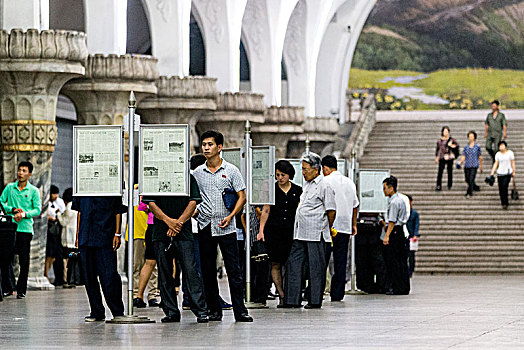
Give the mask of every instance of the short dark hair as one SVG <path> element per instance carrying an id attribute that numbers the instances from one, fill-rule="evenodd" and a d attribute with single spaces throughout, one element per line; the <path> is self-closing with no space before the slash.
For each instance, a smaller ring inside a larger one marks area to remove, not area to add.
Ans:
<path id="1" fill-rule="evenodd" d="M 51 185 L 50 188 L 50 194 L 59 194 L 59 188 L 55 185 Z"/>
<path id="2" fill-rule="evenodd" d="M 199 153 L 201 154 L 196 154 L 191 157 L 190 160 L 190 169 L 193 170 L 194 170 L 201 165 L 206 163 L 206 158 L 203 154 Z"/>
<path id="3" fill-rule="evenodd" d="M 203 133 L 200 139 L 202 143 L 205 139 L 209 138 L 213 138 L 216 144 L 219 145 L 223 145 L 224 143 L 224 138 L 223 134 L 217 131 L 212 130 L 208 130 Z"/>
<path id="4" fill-rule="evenodd" d="M 506 148 L 508 147 L 507 142 L 504 140 L 500 141 L 498 144 L 498 146 L 499 148 L 501 144 L 504 144 Z"/>
<path id="5" fill-rule="evenodd" d="M 396 193 L 397 189 L 397 184 L 398 182 L 396 177 L 395 176 L 391 176 L 383 180 L 383 183 L 387 185 L 385 186 L 392 187 Z"/>
<path id="6" fill-rule="evenodd" d="M 470 134 L 473 134 L 475 141 L 477 138 L 477 134 L 476 132 L 472 130 L 473 131 L 469 131 L 467 135 L 469 137 Z"/>
<path id="7" fill-rule="evenodd" d="M 412 202 L 413 201 L 413 197 L 410 195 L 406 195 L 409 201 Z"/>
<path id="8" fill-rule="evenodd" d="M 326 155 L 328 156 L 323 157 L 321 163 L 322 166 L 325 166 L 332 169 L 337 169 L 337 158 L 331 155 Z"/>
<path id="9" fill-rule="evenodd" d="M 492 104 L 496 104 L 498 107 L 500 104 L 501 103 L 497 100 L 494 100 L 490 103 Z"/>
<path id="10" fill-rule="evenodd" d="M 443 126 L 441 130 L 441 136 L 443 136 L 444 130 L 447 129 L 449 134 L 450 132 L 450 128 L 447 126 Z"/>
<path id="11" fill-rule="evenodd" d="M 71 188 L 67 188 L 64 192 L 62 198 L 64 201 L 65 202 L 72 202 L 73 198 L 73 189 Z"/>
<path id="12" fill-rule="evenodd" d="M 295 170 L 291 163 L 289 161 L 285 160 L 279 160 L 275 165 L 275 169 L 278 170 L 283 173 L 288 175 L 291 180 L 293 180 L 295 175 Z"/>
<path id="13" fill-rule="evenodd" d="M 34 168 L 33 164 L 31 162 L 27 161 L 23 161 L 18 164 L 18 169 L 20 169 L 22 167 L 27 167 L 30 174 L 31 173 L 32 173 Z"/>

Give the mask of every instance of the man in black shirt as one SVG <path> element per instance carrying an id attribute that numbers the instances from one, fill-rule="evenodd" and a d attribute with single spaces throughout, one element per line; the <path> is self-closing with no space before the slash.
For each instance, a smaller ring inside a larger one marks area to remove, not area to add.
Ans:
<path id="1" fill-rule="evenodd" d="M 85 279 L 85 286 L 91 309 L 90 315 L 84 318 L 86 322 L 105 321 L 105 310 L 100 291 L 101 286 L 107 304 L 114 318 L 124 315 L 124 307 L 122 299 L 122 282 L 117 270 L 117 257 L 116 252 L 121 243 L 121 213 L 126 212 L 127 208 L 123 206 L 121 197 L 75 197 L 71 208 L 78 211 L 78 239 L 77 244 L 79 248 L 82 268 Z"/>
<path id="2" fill-rule="evenodd" d="M 173 276 L 173 261 L 175 257 L 182 270 L 183 282 L 187 289 L 189 297 L 189 304 L 199 323 L 208 323 L 207 307 L 203 291 L 203 284 L 198 272 L 195 256 L 195 246 L 190 219 L 196 208 L 196 205 L 202 201 L 196 181 L 191 174 L 190 181 L 190 197 L 171 197 L 165 196 L 145 197 L 141 200 L 148 205 L 151 211 L 155 216 L 152 239 L 158 266 L 159 282 L 163 310 L 166 315 L 161 321 L 165 323 L 170 322 L 179 322 L 181 317 L 176 296 L 175 283 Z"/>

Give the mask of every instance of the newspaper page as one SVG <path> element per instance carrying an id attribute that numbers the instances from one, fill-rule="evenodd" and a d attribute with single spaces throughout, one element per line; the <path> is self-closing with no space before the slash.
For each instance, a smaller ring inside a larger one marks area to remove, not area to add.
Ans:
<path id="1" fill-rule="evenodd" d="M 360 212 L 367 213 L 378 213 L 387 211 L 387 199 L 383 192 L 383 186 L 382 184 L 383 180 L 389 176 L 389 171 L 385 170 L 361 170 L 359 173 L 359 190 Z"/>
<path id="2" fill-rule="evenodd" d="M 242 150 L 241 148 L 230 148 L 228 149 L 223 149 L 222 152 L 222 159 L 226 160 L 227 162 L 232 164 L 239 169 L 245 180 L 245 176 L 244 171 L 245 166 L 243 166 Z"/>
<path id="3" fill-rule="evenodd" d="M 76 194 L 80 195 L 99 194 L 121 195 L 122 187 L 121 163 L 122 157 L 122 132 L 120 127 L 92 127 L 88 128 L 75 128 L 76 144 L 75 164 L 76 168 Z"/>
<path id="4" fill-rule="evenodd" d="M 188 130 L 186 126 L 166 126 L 164 127 L 141 127 L 142 134 L 141 139 L 142 144 L 141 147 L 141 173 L 142 177 L 141 186 L 141 194 L 172 195 L 184 196 L 189 195 L 188 181 L 188 153 L 187 136 Z"/>
<path id="5" fill-rule="evenodd" d="M 347 161 L 344 159 L 341 159 L 337 160 L 337 170 L 344 176 L 348 176 L 348 172 Z"/>
<path id="6" fill-rule="evenodd" d="M 251 204 L 274 204 L 273 194 L 274 190 L 274 171 L 273 173 L 274 165 L 272 159 L 275 159 L 271 155 L 271 147 L 263 148 L 252 148 L 252 173 L 251 180 L 252 184 L 251 189 Z"/>

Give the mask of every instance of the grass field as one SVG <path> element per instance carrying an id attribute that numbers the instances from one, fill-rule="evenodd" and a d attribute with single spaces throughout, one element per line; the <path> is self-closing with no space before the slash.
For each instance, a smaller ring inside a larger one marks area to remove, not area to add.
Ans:
<path id="1" fill-rule="evenodd" d="M 405 83 L 393 81 L 382 82 L 387 78 L 414 77 L 422 76 L 424 73 L 409 71 L 394 70 L 388 71 L 372 71 L 356 69 L 351 69 L 349 86 L 350 90 L 362 89 L 377 89 L 378 99 L 385 102 L 378 108 L 383 109 L 474 109 L 489 108 L 489 101 L 496 99 L 500 100 L 503 108 L 524 108 L 524 71 L 492 69 L 457 69 L 441 70 L 427 74 L 428 76 L 424 78 Z M 387 89 L 394 87 L 409 87 L 420 88 L 425 95 L 436 96 L 449 101 L 449 103 L 436 105 L 423 103 L 412 98 L 402 99 L 389 95 Z"/>

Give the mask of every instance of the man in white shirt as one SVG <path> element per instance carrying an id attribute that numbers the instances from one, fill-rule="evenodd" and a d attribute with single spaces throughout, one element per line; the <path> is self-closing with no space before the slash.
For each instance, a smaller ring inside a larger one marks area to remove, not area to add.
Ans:
<path id="1" fill-rule="evenodd" d="M 330 290 L 331 301 L 342 301 L 345 293 L 346 273 L 346 267 L 350 234 L 357 235 L 357 213 L 359 202 L 356 192 L 356 187 L 352 180 L 342 175 L 337 169 L 337 160 L 333 155 L 328 155 L 323 158 L 321 163 L 324 176 L 324 180 L 333 190 L 335 194 L 336 208 L 337 215 L 333 225 L 335 235 L 332 238 L 333 244 L 332 248 L 334 265 L 334 273 L 331 282 L 331 292 Z"/>
<path id="2" fill-rule="evenodd" d="M 285 286 L 284 307 L 301 307 L 302 272 L 307 258 L 309 265 L 309 282 L 310 292 L 308 298 L 308 304 L 304 307 L 308 309 L 321 308 L 326 278 L 326 257 L 331 240 L 330 231 L 336 216 L 336 205 L 334 192 L 320 175 L 321 165 L 321 158 L 313 153 L 302 155 L 302 172 L 305 181 L 299 205 L 297 209 L 295 220 L 294 238 L 286 266 L 287 276 Z"/>

